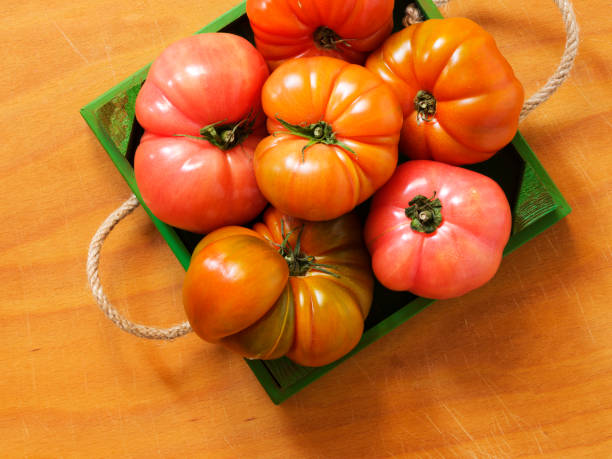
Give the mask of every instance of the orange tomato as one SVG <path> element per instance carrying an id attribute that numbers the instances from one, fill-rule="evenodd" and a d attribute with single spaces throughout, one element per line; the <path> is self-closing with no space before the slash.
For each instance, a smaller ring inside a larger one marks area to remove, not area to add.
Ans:
<path id="1" fill-rule="evenodd" d="M 263 223 L 258 223 L 251 229 L 234 226 L 221 228 L 207 235 L 196 247 L 184 281 L 183 298 L 186 314 L 193 329 L 204 340 L 222 344 L 248 358 L 273 359 L 286 355 L 296 363 L 307 366 L 320 366 L 335 361 L 350 351 L 359 341 L 363 332 L 363 324 L 370 308 L 373 292 L 373 282 L 369 257 L 362 240 L 361 225 L 353 213 L 328 222 L 305 222 L 285 215 L 270 207 L 263 216 Z"/>
<path id="2" fill-rule="evenodd" d="M 405 118 L 400 141 L 400 151 L 413 159 L 431 159 L 457 165 L 474 163 L 486 160 L 510 141 L 517 131 L 518 117 L 523 104 L 524 92 L 511 67 L 499 51 L 491 35 L 471 20 L 463 18 L 429 20 L 409 27 L 389 37 L 380 49 L 370 55 L 365 66 L 380 76 L 394 89 L 401 102 Z"/>
<path id="3" fill-rule="evenodd" d="M 390 178 L 397 164 L 397 146 L 402 120 L 401 108 L 392 90 L 376 76 L 363 67 L 328 57 L 311 57 L 288 61 L 274 71 L 264 85 L 262 93 L 262 104 L 268 118 L 267 127 L 272 135 L 262 140 L 257 146 L 254 157 L 255 178 L 262 194 L 276 207 L 285 213 L 307 220 L 316 221 L 333 219 L 351 210 L 369 197 Z"/>
<path id="4" fill-rule="evenodd" d="M 393 25 L 393 0 L 248 0 L 246 6 L 247 14 L 254 33 L 256 46 L 273 70 L 285 60 L 290 58 L 323 55 L 339 58 L 355 63 L 363 63 L 367 54 L 378 47 L 391 32 Z"/>

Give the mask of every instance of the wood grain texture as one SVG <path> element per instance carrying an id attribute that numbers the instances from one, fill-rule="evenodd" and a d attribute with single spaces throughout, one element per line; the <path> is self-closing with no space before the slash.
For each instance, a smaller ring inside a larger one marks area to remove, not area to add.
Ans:
<path id="1" fill-rule="evenodd" d="M 581 27 L 581 47 L 572 75 L 562 88 L 523 123 L 520 129 L 573 208 L 570 216 L 506 258 L 492 283 L 457 300 L 438 302 L 281 405 L 274 406 L 241 358 L 189 336 L 170 343 L 148 342 L 123 333 L 112 325 L 93 304 L 84 272 L 88 241 L 107 214 L 129 196 L 128 188 L 78 113 L 79 108 L 153 59 L 168 44 L 195 31 L 234 4 L 216 0 L 158 0 L 71 2 L 65 0 L 9 2 L 0 5 L 0 62 L 4 63 L 0 78 L 0 180 L 2 184 L 0 242 L 0 365 L 0 457 L 388 457 L 501 457 L 542 455 L 552 457 L 609 457 L 612 452 L 612 227 L 612 63 L 612 20 L 606 0 L 576 0 L 575 7 Z M 101 275 L 109 297 L 127 315 L 144 323 L 166 325 L 184 320 L 180 298 L 183 270 L 140 208 L 112 233 L 102 253 Z M 530 94 L 546 81 L 561 56 L 564 40 L 561 18 L 552 2 L 454 0 L 445 14 L 473 18 L 493 34 Z"/>

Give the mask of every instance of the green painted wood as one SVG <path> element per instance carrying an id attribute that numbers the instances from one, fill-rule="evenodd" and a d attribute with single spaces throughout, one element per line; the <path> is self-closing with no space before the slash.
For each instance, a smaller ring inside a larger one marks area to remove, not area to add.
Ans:
<path id="1" fill-rule="evenodd" d="M 517 133 L 511 144 L 490 160 L 470 168 L 486 174 L 498 181 L 513 204 L 513 232 L 503 254 L 508 254 L 568 214 L 571 209 L 538 160 L 521 134 Z M 360 342 L 352 352 L 336 362 L 320 368 L 300 367 L 286 358 L 269 361 L 247 360 L 248 364 L 274 403 L 280 403 L 410 318 L 432 303 L 429 299 L 419 298 L 406 292 L 390 292 L 377 283 L 375 289 L 372 310 L 366 322 L 366 329 Z M 142 202 L 134 177 L 134 172 L 130 162 L 140 134 L 139 127 L 134 118 L 134 105 L 136 96 L 149 69 L 148 65 L 82 108 L 81 113 L 136 196 Z M 152 220 L 184 268 L 189 267 L 190 249 L 200 237 L 171 227 L 160 221 L 143 205 Z M 246 7 L 244 1 L 203 28 L 197 33 L 224 31 L 241 35 L 252 41 L 253 37 L 245 15 Z M 441 14 L 430 0 L 418 0 L 418 4 L 427 18 L 442 18 Z M 394 10 L 395 30 L 401 28 L 401 19 L 408 1 L 398 1 Z"/>
<path id="2" fill-rule="evenodd" d="M 529 218 L 529 223 L 518 232 L 513 233 L 504 251 L 504 256 L 510 253 L 548 228 L 566 216 L 571 212 L 571 208 L 530 147 L 519 131 L 511 142 L 513 146 L 525 161 L 528 178 L 523 177 L 522 196 L 520 195 L 514 210 L 513 221 L 517 220 L 517 211 L 522 212 L 521 208 L 526 206 L 527 199 L 523 199 L 529 196 L 540 202 L 545 202 L 546 213 L 537 212 L 538 218 Z M 532 215 L 529 209 L 521 218 L 525 218 L 526 214 Z M 532 181 L 537 181 L 539 185 L 535 187 Z M 544 199 L 542 193 L 548 194 L 548 198 Z M 533 193 L 533 187 L 538 190 Z"/>
<path id="3" fill-rule="evenodd" d="M 521 182 L 521 188 L 515 208 L 513 212 L 513 234 L 518 233 L 548 213 L 549 211 L 557 206 L 552 197 L 538 179 L 533 168 L 528 164 L 526 164 L 524 173 Z"/>
<path id="4" fill-rule="evenodd" d="M 133 105 L 130 100 L 130 96 L 138 92 L 136 87 L 135 87 L 111 99 L 108 103 L 103 105 L 96 110 L 96 116 L 100 121 L 101 125 L 120 152 L 124 155 L 127 150 L 130 135 L 134 119 L 133 109 L 129 111 L 129 107 Z"/>
<path id="5" fill-rule="evenodd" d="M 416 2 L 423 14 L 426 19 L 442 19 L 443 15 L 442 14 L 432 0 L 417 0 Z M 412 2 L 406 2 L 406 5 L 410 3 Z"/>

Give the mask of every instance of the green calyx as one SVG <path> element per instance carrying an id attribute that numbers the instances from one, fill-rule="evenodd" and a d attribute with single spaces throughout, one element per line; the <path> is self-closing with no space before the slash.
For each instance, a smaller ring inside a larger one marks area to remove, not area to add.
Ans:
<path id="1" fill-rule="evenodd" d="M 428 233 L 432 233 L 439 227 L 442 222 L 442 218 L 441 211 L 442 205 L 440 201 L 436 196 L 436 191 L 430 199 L 420 194 L 416 196 L 409 202 L 409 206 L 405 210 L 406 216 L 411 219 L 411 228 L 416 231 L 428 234 Z"/>
<path id="2" fill-rule="evenodd" d="M 420 121 L 432 121 L 436 113 L 436 100 L 434 96 L 429 92 L 424 90 L 419 90 L 416 95 L 414 99 L 414 107 L 417 112 L 417 119 L 420 123 Z"/>
<path id="3" fill-rule="evenodd" d="M 253 129 L 254 119 L 250 116 L 237 123 L 221 125 L 220 122 L 209 125 L 201 128 L 200 133 L 201 136 L 212 144 L 223 150 L 228 150 L 243 142 L 252 132 Z"/>
<path id="4" fill-rule="evenodd" d="M 301 248 L 301 238 L 304 226 L 300 228 L 295 247 L 290 246 L 289 239 L 295 229 L 285 234 L 284 227 L 284 221 L 281 219 L 281 233 L 283 240 L 281 244 L 276 244 L 279 248 L 279 254 L 284 257 L 288 265 L 290 276 L 304 276 L 312 269 L 325 273 L 337 278 L 341 276 L 329 270 L 335 268 L 334 266 L 325 264 L 317 263 L 314 256 L 302 253 Z"/>
<path id="5" fill-rule="evenodd" d="M 200 128 L 200 136 L 182 135 L 178 136 L 205 140 L 224 151 L 232 148 L 243 142 L 253 131 L 254 117 L 250 116 L 236 123 L 220 124 L 224 121 L 217 122 Z"/>
<path id="6" fill-rule="evenodd" d="M 346 41 L 349 39 L 343 39 L 338 35 L 331 29 L 325 26 L 321 26 L 316 29 L 313 35 L 313 39 L 317 47 L 322 49 L 333 50 L 337 49 L 339 44 L 343 44 L 350 47 L 350 44 Z"/>
<path id="7" fill-rule="evenodd" d="M 356 153 L 348 146 L 337 139 L 331 125 L 324 121 L 319 121 L 319 122 L 307 125 L 306 123 L 298 124 L 291 124 L 281 119 L 277 116 L 276 118 L 281 124 L 290 134 L 308 139 L 309 141 L 302 149 L 302 159 L 304 159 L 305 150 L 313 144 L 320 143 L 330 145 L 336 145 L 356 156 Z"/>

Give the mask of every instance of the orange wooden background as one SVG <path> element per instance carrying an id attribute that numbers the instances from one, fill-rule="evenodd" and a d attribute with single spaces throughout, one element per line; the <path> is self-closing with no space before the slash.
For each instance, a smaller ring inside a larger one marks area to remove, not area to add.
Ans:
<path id="1" fill-rule="evenodd" d="M 288 457 L 433 457 L 501 457 L 529 455 L 609 457 L 612 453 L 612 175 L 612 18 L 607 0 L 576 0 L 575 7 L 581 26 L 581 45 L 575 68 L 565 85 L 522 124 L 520 129 L 574 209 L 569 217 L 505 259 L 496 278 L 483 288 L 457 300 L 438 302 L 278 407 L 273 405 L 242 359 L 190 336 L 171 343 L 147 342 L 121 332 L 100 313 L 89 294 L 84 268 L 89 240 L 104 217 L 129 196 L 128 188 L 78 113 L 79 108 L 150 61 L 169 43 L 192 33 L 235 4 L 218 0 L 99 0 L 91 3 L 59 0 L 7 0 L 0 7 L 0 131 L 1 224 L 0 229 L 0 457 Z M 148 324 L 170 324 L 184 320 L 180 298 L 183 270 L 140 208 L 113 232 L 103 250 L 101 275 L 109 297 L 129 317 Z M 546 81 L 561 56 L 564 40 L 562 20 L 552 1 L 452 0 L 446 15 L 471 17 L 492 32 L 530 94 Z"/>

